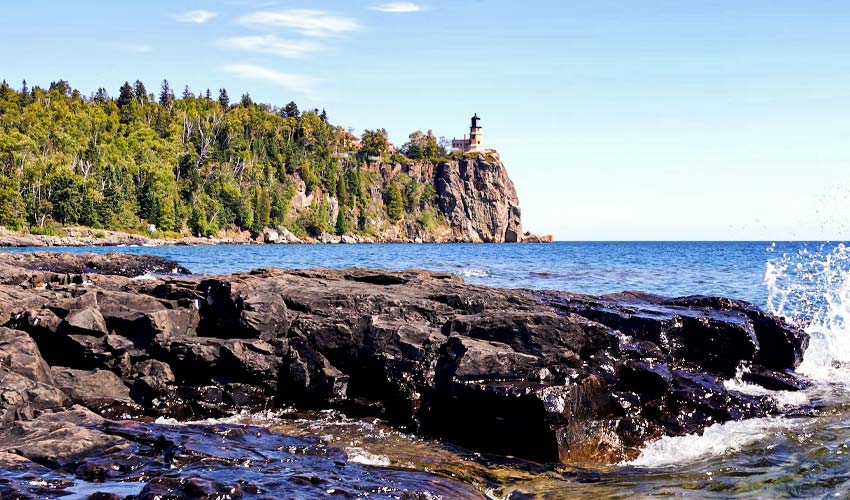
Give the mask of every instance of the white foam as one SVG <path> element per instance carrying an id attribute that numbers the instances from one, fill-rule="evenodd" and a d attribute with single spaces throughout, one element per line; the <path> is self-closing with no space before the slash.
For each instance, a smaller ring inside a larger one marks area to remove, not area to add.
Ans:
<path id="1" fill-rule="evenodd" d="M 465 277 L 487 277 L 492 275 L 492 273 L 485 269 L 465 269 L 461 271 L 461 275 Z"/>
<path id="2" fill-rule="evenodd" d="M 694 462 L 701 459 L 734 453 L 754 444 L 763 441 L 773 434 L 792 426 L 789 420 L 772 417 L 734 421 L 712 425 L 704 429 L 703 433 L 672 437 L 667 436 L 648 444 L 642 451 L 638 458 L 624 464 L 641 467 L 670 467 Z"/>
<path id="3" fill-rule="evenodd" d="M 842 385 L 850 391 L 850 308 L 850 249 L 843 244 L 839 244 L 829 251 L 811 251 L 804 249 L 793 255 L 784 255 L 767 263 L 765 279 L 769 294 L 768 305 L 769 311 L 805 326 L 805 330 L 811 337 L 803 362 L 796 371 L 816 381 Z"/>
<path id="4" fill-rule="evenodd" d="M 750 383 L 743 380 L 743 376 L 746 370 L 743 366 L 738 368 L 735 378 L 723 381 L 724 386 L 727 390 L 734 391 L 744 394 L 754 396 L 766 396 L 774 400 L 779 407 L 790 408 L 801 406 L 809 402 L 809 396 L 803 391 L 774 391 L 755 384 Z"/>
<path id="5" fill-rule="evenodd" d="M 366 465 L 382 467 L 387 467 L 391 465 L 390 459 L 386 456 L 372 453 L 358 447 L 350 447 L 345 449 L 346 454 L 350 462 Z"/>

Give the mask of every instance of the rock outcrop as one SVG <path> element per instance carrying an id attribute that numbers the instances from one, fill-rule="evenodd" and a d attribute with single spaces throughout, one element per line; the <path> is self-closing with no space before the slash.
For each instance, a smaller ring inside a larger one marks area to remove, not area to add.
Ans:
<path id="1" fill-rule="evenodd" d="M 743 369 L 745 380 L 768 389 L 799 390 L 804 383 L 793 374 L 809 341 L 805 333 L 747 303 L 716 297 L 667 298 L 637 293 L 592 297 L 567 293 L 496 289 L 465 284 L 455 275 L 422 271 L 389 272 L 364 270 L 266 270 L 209 278 L 174 277 L 140 281 L 121 276 L 78 275 L 34 285 L 35 271 L 5 264 L 0 297 L 14 297 L 14 302 L 0 304 L 7 320 L 0 332 L 0 417 L 7 423 L 33 420 L 81 406 L 107 417 L 138 416 L 192 419 L 223 416 L 238 410 L 259 410 L 287 406 L 340 409 L 349 414 L 378 416 L 403 429 L 439 438 L 474 450 L 547 462 L 610 463 L 635 457 L 648 440 L 696 432 L 714 423 L 781 413 L 771 398 L 732 391 L 722 382 Z M 66 270 L 86 270 L 91 256 L 62 257 Z M 0 432 L 0 452 L 16 453 L 9 432 Z M 122 257 L 145 269 L 144 257 Z M 36 258 L 26 261 L 28 268 L 39 268 Z"/>
<path id="2" fill-rule="evenodd" d="M 449 224 L 452 236 L 458 240 L 473 242 L 520 242 L 523 236 L 519 203 L 514 186 L 497 154 L 490 153 L 489 158 L 481 153 L 474 158 L 466 157 L 437 165 L 434 183 L 437 195 L 437 205 L 441 214 L 445 217 Z"/>

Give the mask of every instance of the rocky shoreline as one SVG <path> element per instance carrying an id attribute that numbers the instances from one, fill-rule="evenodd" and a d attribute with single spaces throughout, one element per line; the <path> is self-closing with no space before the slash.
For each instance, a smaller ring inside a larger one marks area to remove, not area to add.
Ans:
<path id="1" fill-rule="evenodd" d="M 744 302 L 716 297 L 669 298 L 635 292 L 597 297 L 558 292 L 499 289 L 470 285 L 452 274 L 418 271 L 262 269 L 228 276 L 192 277 L 177 263 L 151 257 L 116 254 L 104 255 L 0 254 L 0 469 L 9 480 L 0 484 L 2 498 L 36 498 L 41 495 L 20 478 L 46 477 L 67 490 L 69 482 L 135 481 L 145 488 L 128 496 L 114 494 L 106 487 L 95 498 L 206 498 L 232 490 L 249 499 L 270 490 L 261 472 L 284 458 L 297 465 L 277 473 L 304 498 L 322 498 L 335 488 L 355 496 L 367 490 L 377 499 L 393 482 L 394 470 L 368 470 L 314 441 L 290 443 L 291 455 L 254 457 L 249 472 L 231 473 L 252 446 L 272 450 L 288 437 L 224 427 L 165 429 L 146 422 L 158 417 L 193 420 L 285 407 L 340 410 L 351 416 L 376 416 L 405 431 L 440 439 L 474 451 L 539 461 L 586 465 L 609 464 L 635 458 L 645 443 L 663 436 L 691 434 L 717 422 L 783 414 L 772 398 L 733 391 L 722 382 L 736 376 L 763 389 L 796 391 L 806 384 L 794 374 L 809 340 L 805 332 Z M 428 482 L 451 498 L 481 498 L 479 494 L 435 475 Z M 201 447 L 201 434 L 235 436 L 231 454 Z M 310 467 L 336 471 L 337 482 L 310 478 Z M 133 279 L 147 273 L 172 274 L 155 279 Z M 192 464 L 215 464 L 203 472 Z"/>
<path id="2" fill-rule="evenodd" d="M 63 228 L 64 236 L 39 235 L 16 232 L 0 227 L 0 247 L 14 248 L 63 247 L 110 247 L 133 246 L 165 246 L 169 245 L 188 246 L 221 245 L 284 244 L 365 244 L 388 243 L 464 243 L 472 241 L 460 238 L 443 237 L 392 238 L 380 239 L 354 234 L 336 235 L 324 234 L 316 238 L 309 237 L 300 238 L 286 230 L 266 229 L 254 239 L 249 232 L 235 233 L 226 233 L 219 237 L 213 238 L 190 236 L 175 238 L 80 227 Z M 520 238 L 520 243 L 551 243 L 554 238 L 550 235 L 538 235 L 526 232 Z"/>

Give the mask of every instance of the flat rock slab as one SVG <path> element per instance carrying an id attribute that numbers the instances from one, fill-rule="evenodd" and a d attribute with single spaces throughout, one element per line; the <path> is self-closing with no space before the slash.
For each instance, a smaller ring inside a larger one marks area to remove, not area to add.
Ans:
<path id="1" fill-rule="evenodd" d="M 263 428 L 235 425 L 171 425 L 125 421 L 91 422 L 83 431 L 72 422 L 79 422 L 79 414 L 64 418 L 70 425 L 59 437 L 74 440 L 68 433 L 77 427 L 78 448 L 93 443 L 102 444 L 95 450 L 77 449 L 72 461 L 63 462 L 61 467 L 40 451 L 52 444 L 42 430 L 48 422 L 34 421 L 27 424 L 36 431 L 20 439 L 19 446 L 32 461 L 15 454 L 0 451 L 0 497 L 21 499 L 59 498 L 76 494 L 78 498 L 106 499 L 131 497 L 139 500 L 233 498 L 252 499 L 273 498 L 323 499 L 328 497 L 382 499 L 421 498 L 484 499 L 484 495 L 470 486 L 432 474 L 377 468 L 350 462 L 344 453 L 313 438 L 303 438 L 274 434 Z M 3 431 L 0 435 L 0 443 L 8 442 L 10 433 Z M 49 425 L 63 419 L 60 413 Z"/>

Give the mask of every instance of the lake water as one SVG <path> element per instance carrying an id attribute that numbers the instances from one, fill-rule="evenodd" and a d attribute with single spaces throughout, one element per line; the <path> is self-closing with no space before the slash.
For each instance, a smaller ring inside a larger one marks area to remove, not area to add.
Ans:
<path id="1" fill-rule="evenodd" d="M 197 273 L 207 274 L 245 271 L 260 267 L 306 268 L 315 267 L 369 267 L 395 270 L 417 268 L 454 272 L 461 275 L 469 282 L 493 286 L 567 290 L 580 293 L 600 294 L 630 290 L 641 290 L 664 295 L 715 294 L 736 297 L 766 306 L 768 297 L 765 276 L 767 262 L 785 255 L 795 255 L 804 250 L 822 254 L 835 246 L 827 243 L 772 242 L 560 242 L 551 244 L 496 245 L 480 244 L 385 244 L 363 245 L 252 245 L 194 246 L 50 248 L 59 251 L 104 253 L 116 251 L 157 255 L 173 259 Z M 33 251 L 26 248 L 12 251 Z"/>
<path id="2" fill-rule="evenodd" d="M 415 245 L 378 244 L 374 245 L 183 246 L 51 249 L 75 252 L 121 251 L 166 256 L 201 274 L 227 273 L 261 267 L 369 267 L 389 269 L 422 268 L 459 273 L 469 282 L 491 286 L 565 290 L 595 294 L 637 289 L 668 296 L 695 294 L 723 295 L 743 299 L 803 325 L 813 338 L 799 371 L 815 383 L 803 393 L 770 393 L 791 412 L 788 417 L 732 422 L 711 427 L 699 436 L 665 438 L 649 445 L 634 463 L 607 466 L 594 471 L 489 459 L 434 442 L 402 435 L 373 421 L 348 420 L 342 415 L 327 412 L 295 418 L 270 415 L 241 416 L 238 420 L 297 435 L 317 435 L 346 450 L 352 461 L 415 471 L 434 471 L 475 485 L 490 498 L 629 498 L 661 495 L 691 498 L 725 498 L 731 496 L 750 498 L 850 498 L 850 341 L 850 250 L 841 243 L 805 242 L 566 242 L 536 245 L 477 245 L 473 244 Z M 736 380 L 726 382 L 746 392 L 756 389 Z"/>

